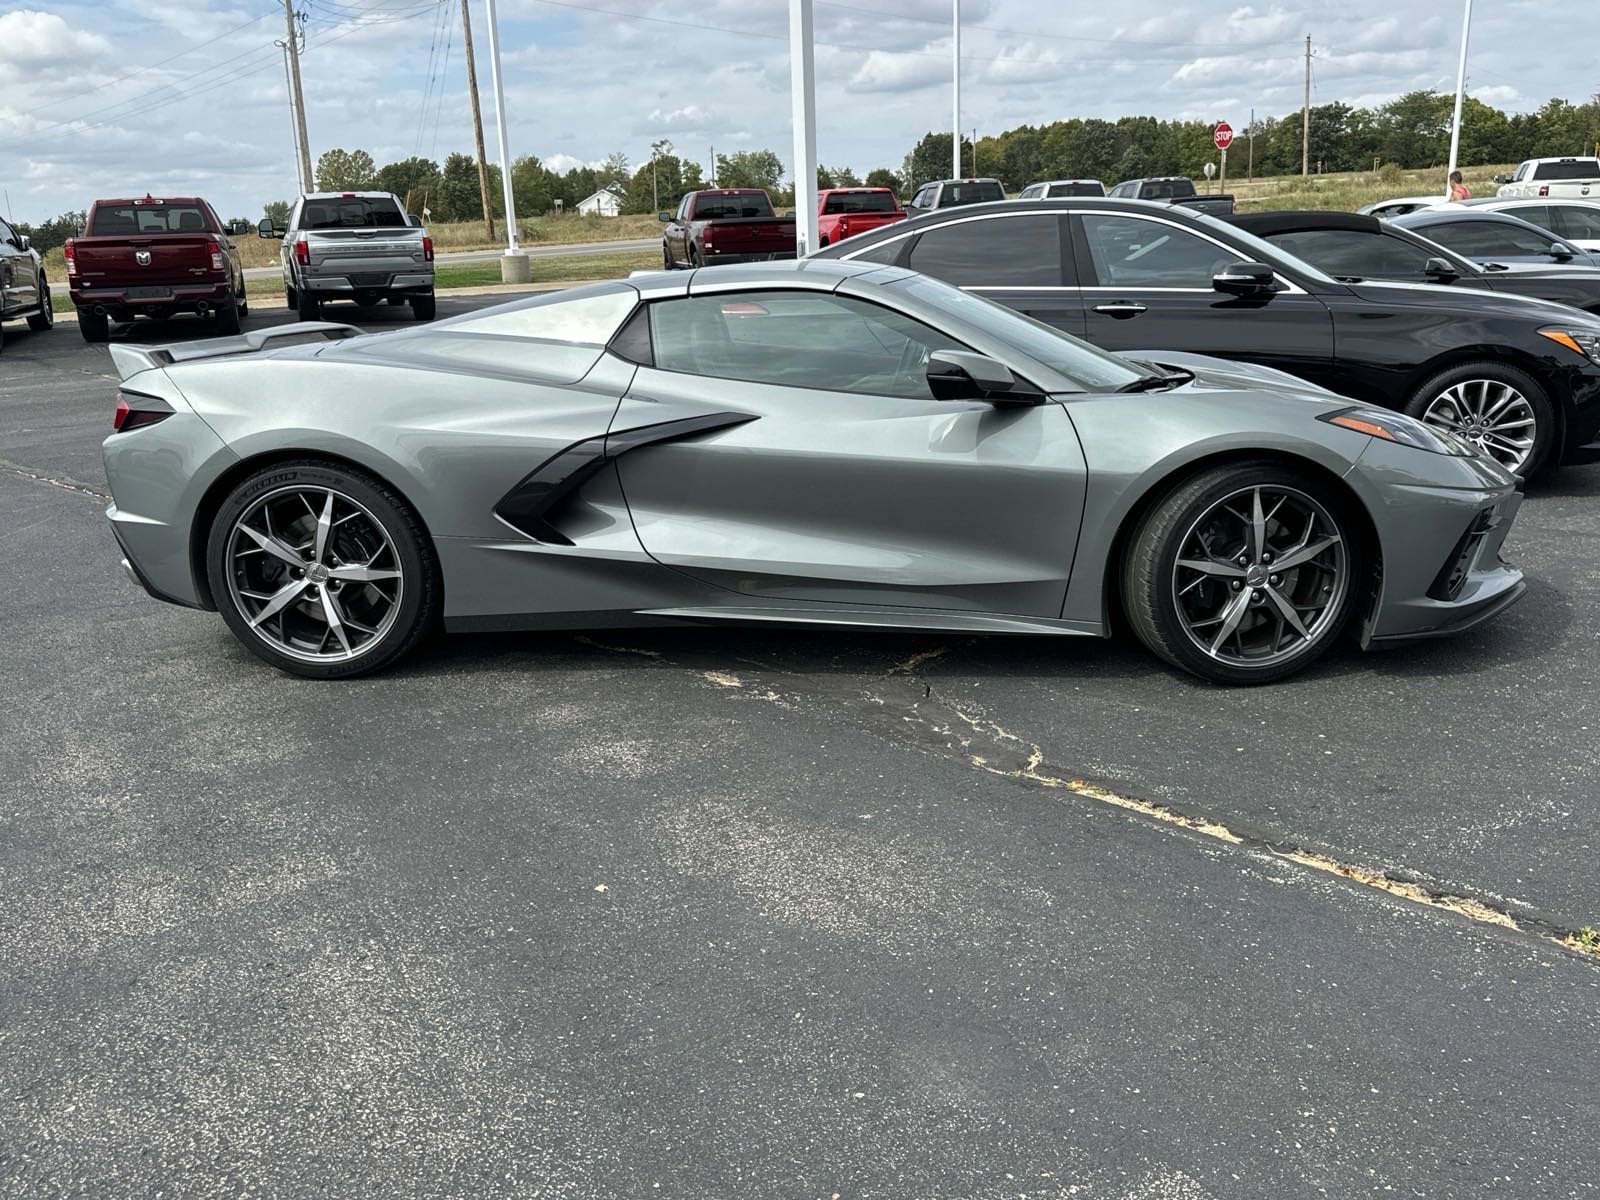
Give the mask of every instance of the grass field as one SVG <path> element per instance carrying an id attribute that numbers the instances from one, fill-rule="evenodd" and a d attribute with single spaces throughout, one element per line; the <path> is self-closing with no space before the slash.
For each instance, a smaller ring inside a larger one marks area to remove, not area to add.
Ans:
<path id="1" fill-rule="evenodd" d="M 1307 209 L 1353 211 L 1368 204 L 1395 197 L 1435 193 L 1443 196 L 1445 181 L 1444 169 L 1390 172 L 1386 178 L 1379 172 L 1371 172 L 1247 179 L 1230 177 L 1226 190 L 1235 195 L 1241 210 L 1250 211 Z M 1498 173 L 1511 173 L 1515 165 L 1491 166 L 1463 169 L 1464 181 L 1475 196 L 1493 196 L 1497 188 L 1492 177 Z"/>
<path id="2" fill-rule="evenodd" d="M 660 256 L 654 251 L 629 253 L 555 256 L 531 260 L 532 282 L 536 284 L 601 280 L 623 277 L 635 270 L 660 268 Z M 499 261 L 440 264 L 436 272 L 436 288 L 440 290 L 499 285 L 501 281 Z M 282 296 L 284 291 L 280 277 L 250 280 L 246 285 L 251 299 Z"/>

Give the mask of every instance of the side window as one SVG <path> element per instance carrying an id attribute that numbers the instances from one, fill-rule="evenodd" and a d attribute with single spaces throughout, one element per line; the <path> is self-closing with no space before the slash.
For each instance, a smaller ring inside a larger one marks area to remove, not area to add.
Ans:
<path id="1" fill-rule="evenodd" d="M 1269 240 L 1279 247 L 1331 275 L 1344 278 L 1356 277 L 1418 279 L 1429 256 L 1426 251 L 1398 237 L 1347 230 L 1300 230 L 1273 236 Z"/>
<path id="2" fill-rule="evenodd" d="M 1499 255 L 1547 255 L 1555 239 L 1550 235 L 1488 221 L 1456 221 L 1430 226 L 1424 231 L 1425 235 L 1469 257 L 1479 257 Z"/>
<path id="3" fill-rule="evenodd" d="M 1213 277 L 1225 266 L 1248 256 L 1165 222 L 1124 216 L 1088 215 L 1081 218 L 1095 276 L 1100 286 L 1151 289 L 1211 289 Z"/>
<path id="4" fill-rule="evenodd" d="M 1062 287 L 1060 218 L 1052 214 L 1030 214 L 951 223 L 923 233 L 906 264 L 913 269 L 962 287 Z"/>
<path id="5" fill-rule="evenodd" d="M 1569 238 L 1585 240 L 1600 240 L 1600 206 L 1594 207 L 1579 205 L 1564 205 L 1553 208 L 1559 219 L 1562 234 Z"/>
<path id="6" fill-rule="evenodd" d="M 932 400 L 925 376 L 928 357 L 936 350 L 966 348 L 951 338 L 894 311 L 848 297 L 796 290 L 735 293 L 658 301 L 650 306 L 651 337 L 657 369 L 791 387 Z"/>
<path id="7" fill-rule="evenodd" d="M 10 244 L 15 242 L 16 236 L 15 232 L 4 220 L 0 220 L 0 244 Z"/>
<path id="8" fill-rule="evenodd" d="M 910 238 L 895 238 L 847 256 L 850 260 L 892 265 L 898 265 L 909 243 Z"/>
<path id="9" fill-rule="evenodd" d="M 1556 232 L 1556 222 L 1551 207 L 1543 205 L 1518 207 L 1509 211 L 1507 215 L 1513 216 L 1520 220 L 1525 221 L 1551 233 L 1552 237 L 1559 236 Z"/>
<path id="10" fill-rule="evenodd" d="M 1529 176 L 1532 165 L 1531 160 L 1521 163 L 1512 178 L 1512 182 L 1524 182 Z"/>

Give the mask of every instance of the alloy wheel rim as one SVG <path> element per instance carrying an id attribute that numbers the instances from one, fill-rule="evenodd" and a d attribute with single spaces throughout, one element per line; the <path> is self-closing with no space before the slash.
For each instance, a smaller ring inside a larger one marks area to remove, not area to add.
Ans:
<path id="1" fill-rule="evenodd" d="M 395 623 L 404 594 L 404 578 L 392 536 L 372 512 L 342 490 L 291 485 L 269 492 L 251 503 L 235 521 L 228 536 L 226 560 L 232 603 L 256 636 L 281 653 L 305 663 L 341 663 L 361 656 L 381 642 Z"/>
<path id="2" fill-rule="evenodd" d="M 1498 380 L 1480 379 L 1464 381 L 1450 387 L 1433 399 L 1422 417 L 1427 423 L 1450 431 L 1472 443 L 1480 452 L 1515 473 L 1526 464 L 1536 440 L 1537 422 L 1531 403 L 1516 387 Z"/>
<path id="3" fill-rule="evenodd" d="M 1263 668 L 1294 658 L 1322 639 L 1339 612 L 1349 585 L 1349 558 L 1342 531 L 1324 506 L 1301 490 L 1284 486 L 1263 485 L 1239 489 L 1208 507 L 1184 533 L 1172 575 L 1173 600 L 1188 639 L 1209 658 L 1231 666 Z"/>

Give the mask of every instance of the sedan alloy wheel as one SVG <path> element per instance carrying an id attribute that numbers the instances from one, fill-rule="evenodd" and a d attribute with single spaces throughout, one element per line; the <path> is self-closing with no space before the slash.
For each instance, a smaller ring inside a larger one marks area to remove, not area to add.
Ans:
<path id="1" fill-rule="evenodd" d="M 1526 396 L 1510 383 L 1492 379 L 1475 379 L 1455 383 L 1434 398 L 1423 413 L 1423 420 L 1437 427 L 1448 430 L 1469 441 L 1483 454 L 1494 459 L 1511 472 L 1520 474 L 1533 451 L 1537 434 L 1537 419 L 1533 408 Z"/>

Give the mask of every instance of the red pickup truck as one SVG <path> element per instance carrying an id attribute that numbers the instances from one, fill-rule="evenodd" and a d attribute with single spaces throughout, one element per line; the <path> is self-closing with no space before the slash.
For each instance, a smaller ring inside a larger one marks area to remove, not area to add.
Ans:
<path id="1" fill-rule="evenodd" d="M 218 333 L 237 334 L 247 309 L 245 282 L 239 255 L 231 237 L 248 229 L 226 227 L 202 198 L 158 198 L 148 195 L 141 199 L 96 200 L 89 209 L 83 234 L 68 240 L 64 246 L 67 280 L 83 338 L 91 343 L 107 341 L 111 321 L 126 322 L 140 316 L 164 319 L 178 313 L 193 313 L 211 320 Z"/>
<path id="2" fill-rule="evenodd" d="M 796 254 L 796 229 L 794 217 L 777 217 L 767 193 L 759 189 L 710 189 L 685 194 L 675 214 L 663 212 L 658 216 L 666 225 L 663 236 L 663 256 L 665 269 L 795 258 Z"/>
<path id="3" fill-rule="evenodd" d="M 906 219 L 907 214 L 902 208 L 894 192 L 888 188 L 838 188 L 819 191 L 818 246 L 826 246 L 852 236 Z"/>

